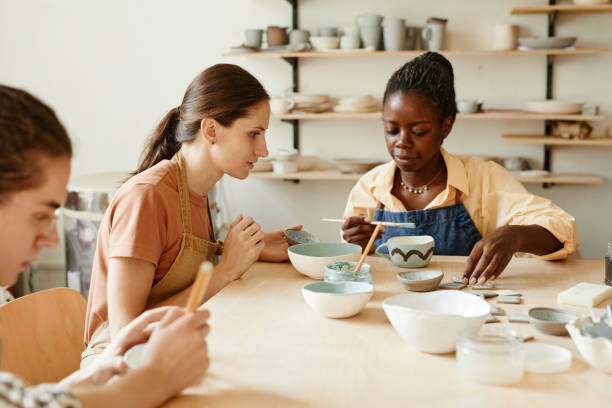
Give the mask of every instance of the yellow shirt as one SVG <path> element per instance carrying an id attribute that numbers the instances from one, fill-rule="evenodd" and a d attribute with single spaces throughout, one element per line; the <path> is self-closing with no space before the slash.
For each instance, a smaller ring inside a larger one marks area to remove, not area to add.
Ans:
<path id="1" fill-rule="evenodd" d="M 493 162 L 487 162 L 471 157 L 455 157 L 441 148 L 441 152 L 447 168 L 447 187 L 427 205 L 425 209 L 433 209 L 452 205 L 462 202 L 477 228 L 483 237 L 499 227 L 507 225 L 539 225 L 545 228 L 563 244 L 563 248 L 553 253 L 540 257 L 547 260 L 562 259 L 576 250 L 579 242 L 575 218 L 554 204 L 549 200 L 529 193 L 520 182 L 501 166 Z M 391 194 L 396 168 L 395 162 L 391 161 L 375 168 L 361 177 L 350 193 L 344 216 L 372 215 L 379 201 L 385 206 L 385 210 L 396 212 L 403 212 L 407 210 L 400 200 Z"/>

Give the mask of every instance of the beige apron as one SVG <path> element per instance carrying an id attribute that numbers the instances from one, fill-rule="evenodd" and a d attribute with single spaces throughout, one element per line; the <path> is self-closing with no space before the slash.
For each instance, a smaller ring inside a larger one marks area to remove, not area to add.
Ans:
<path id="1" fill-rule="evenodd" d="M 213 232 L 211 237 L 213 242 L 193 235 L 189 193 L 183 156 L 180 152 L 173 157 L 172 161 L 175 166 L 177 177 L 178 190 L 180 202 L 183 232 L 180 251 L 170 268 L 163 278 L 153 286 L 147 301 L 146 309 L 149 309 L 187 288 L 193 283 L 200 264 L 204 261 L 214 262 L 216 255 L 220 255 L 222 251 L 222 243 L 216 240 Z M 88 365 L 103 351 L 110 342 L 110 333 L 107 320 L 95 330 L 86 349 L 82 353 L 81 367 Z M 208 216 L 212 227 L 212 219 L 207 205 Z"/>

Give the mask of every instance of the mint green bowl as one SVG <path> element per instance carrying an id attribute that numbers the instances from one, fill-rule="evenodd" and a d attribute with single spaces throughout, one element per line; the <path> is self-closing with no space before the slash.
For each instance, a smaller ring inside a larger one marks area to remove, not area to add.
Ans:
<path id="1" fill-rule="evenodd" d="M 300 244 L 289 247 L 288 252 L 289 259 L 296 270 L 301 273 L 313 279 L 323 280 L 326 265 L 336 262 L 357 262 L 361 255 L 361 246 L 348 243 L 328 243 L 322 242 L 320 243 L 310 243 Z"/>

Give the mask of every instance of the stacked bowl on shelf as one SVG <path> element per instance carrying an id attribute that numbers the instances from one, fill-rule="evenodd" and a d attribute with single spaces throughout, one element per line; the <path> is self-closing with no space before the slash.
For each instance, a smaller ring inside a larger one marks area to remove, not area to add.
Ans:
<path id="1" fill-rule="evenodd" d="M 340 98 L 337 105 L 333 107 L 334 112 L 343 113 L 357 113 L 374 112 L 380 110 L 380 103 L 375 100 L 371 95 L 363 95 L 365 96 L 346 97 Z"/>

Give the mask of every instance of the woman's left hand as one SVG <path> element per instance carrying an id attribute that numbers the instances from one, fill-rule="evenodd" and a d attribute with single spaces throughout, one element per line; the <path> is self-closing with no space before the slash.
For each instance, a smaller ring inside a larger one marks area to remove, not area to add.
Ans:
<path id="1" fill-rule="evenodd" d="M 470 285 L 477 284 L 483 284 L 489 279 L 494 280 L 502 273 L 514 254 L 520 250 L 520 238 L 512 226 L 504 226 L 497 229 L 476 243 L 468 258 L 466 267 L 463 274 L 463 282 Z"/>
<path id="2" fill-rule="evenodd" d="M 260 255 L 259 259 L 260 261 L 275 262 L 282 262 L 288 260 L 288 253 L 287 251 L 289 246 L 285 234 L 284 230 L 276 230 L 264 234 L 264 240 L 265 246 Z M 302 225 L 295 225 L 285 228 L 287 229 L 298 230 L 302 230 Z"/>

